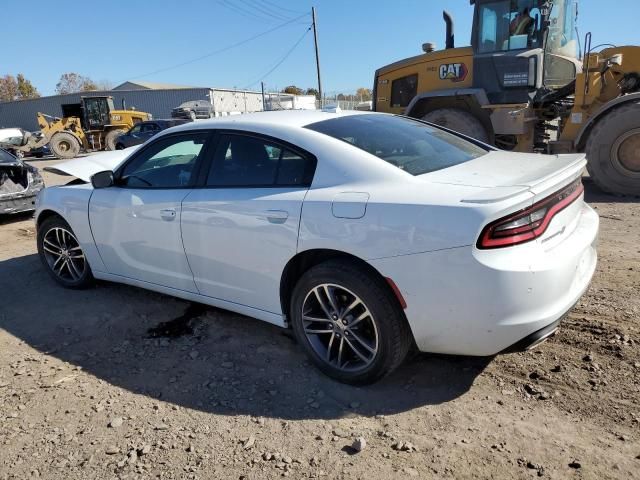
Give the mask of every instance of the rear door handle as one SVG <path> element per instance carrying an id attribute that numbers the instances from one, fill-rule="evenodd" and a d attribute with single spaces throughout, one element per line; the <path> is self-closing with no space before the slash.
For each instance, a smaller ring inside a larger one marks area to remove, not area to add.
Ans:
<path id="1" fill-rule="evenodd" d="M 289 214 L 287 211 L 281 210 L 267 210 L 265 213 L 267 219 L 270 223 L 277 224 L 281 224 L 285 223 L 288 218 Z"/>
<path id="2" fill-rule="evenodd" d="M 176 216 L 176 210 L 174 209 L 164 209 L 160 211 L 161 218 L 168 221 L 174 220 Z"/>

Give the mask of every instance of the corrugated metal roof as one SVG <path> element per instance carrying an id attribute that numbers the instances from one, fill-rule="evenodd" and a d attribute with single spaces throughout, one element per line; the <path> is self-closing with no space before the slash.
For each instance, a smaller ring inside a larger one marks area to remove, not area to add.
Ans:
<path id="1" fill-rule="evenodd" d="M 127 90 L 150 89 L 158 90 L 163 89 L 184 89 L 207 88 L 203 87 L 185 86 L 168 83 L 153 82 L 141 81 L 127 81 L 113 88 L 112 90 Z"/>

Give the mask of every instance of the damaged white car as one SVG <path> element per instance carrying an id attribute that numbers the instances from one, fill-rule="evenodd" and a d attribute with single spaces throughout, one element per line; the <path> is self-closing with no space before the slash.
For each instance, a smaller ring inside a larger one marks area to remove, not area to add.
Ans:
<path id="1" fill-rule="evenodd" d="M 37 169 L 34 167 L 25 163 L 5 150 L 0 149 L 0 214 L 7 214 L 25 212 L 35 210 L 36 196 L 44 187 L 44 181 Z"/>
<path id="2" fill-rule="evenodd" d="M 393 115 L 334 111 L 262 112 L 181 125 L 161 132 L 136 150 L 108 152 L 55 165 L 56 170 L 92 182 L 45 189 L 39 197 L 36 215 L 38 251 L 45 269 L 60 284 L 74 289 L 89 285 L 94 278 L 137 286 L 240 313 L 284 327 L 290 327 L 312 362 L 328 375 L 345 383 L 368 384 L 395 370 L 412 347 L 424 352 L 485 356 L 531 348 L 554 333 L 565 315 L 585 292 L 596 268 L 599 217 L 584 201 L 581 177 L 586 162 L 583 155 L 530 155 L 500 151 L 421 121 Z"/>

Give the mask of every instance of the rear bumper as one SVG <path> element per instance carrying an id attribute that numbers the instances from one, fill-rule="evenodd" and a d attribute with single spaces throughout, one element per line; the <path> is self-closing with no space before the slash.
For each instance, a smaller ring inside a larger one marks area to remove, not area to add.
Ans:
<path id="1" fill-rule="evenodd" d="M 384 276 L 393 279 L 407 303 L 406 315 L 418 347 L 421 351 L 437 353 L 488 356 L 515 349 L 527 348 L 552 332 L 585 292 L 594 273 L 597 261 L 596 249 L 599 221 L 597 214 L 584 203 L 574 230 L 551 248 L 536 242 L 490 251 L 480 251 L 472 246 L 370 261 Z"/>

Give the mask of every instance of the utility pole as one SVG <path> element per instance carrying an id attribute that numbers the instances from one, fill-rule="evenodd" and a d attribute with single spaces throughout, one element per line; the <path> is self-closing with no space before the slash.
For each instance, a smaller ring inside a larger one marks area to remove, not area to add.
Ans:
<path id="1" fill-rule="evenodd" d="M 315 51 L 317 71 L 318 89 L 318 97 L 322 100 L 322 89 L 320 69 L 319 53 L 318 44 L 317 32 L 316 17 L 316 12 L 315 7 L 312 7 L 312 20 L 314 36 Z"/>
<path id="2" fill-rule="evenodd" d="M 262 97 L 263 111 L 266 111 L 265 92 L 264 89 L 264 82 L 261 82 L 261 91 Z"/>

